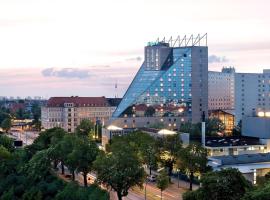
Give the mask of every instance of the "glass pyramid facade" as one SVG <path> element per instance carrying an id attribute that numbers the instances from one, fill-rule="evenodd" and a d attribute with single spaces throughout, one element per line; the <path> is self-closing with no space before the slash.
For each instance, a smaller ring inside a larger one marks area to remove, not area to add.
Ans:
<path id="1" fill-rule="evenodd" d="M 192 84 L 194 80 L 194 76 L 192 79 L 192 74 L 196 75 L 192 67 L 194 57 L 192 52 L 195 48 L 192 46 L 188 47 L 170 47 L 169 43 L 161 42 L 153 43 L 145 47 L 145 60 L 125 93 L 121 102 L 113 114 L 113 118 L 128 117 L 177 117 L 179 116 L 192 117 L 192 91 Z M 200 52 L 201 50 L 196 49 L 196 52 Z M 195 57 L 203 57 L 195 55 Z M 201 74 L 197 73 L 199 77 Z"/>

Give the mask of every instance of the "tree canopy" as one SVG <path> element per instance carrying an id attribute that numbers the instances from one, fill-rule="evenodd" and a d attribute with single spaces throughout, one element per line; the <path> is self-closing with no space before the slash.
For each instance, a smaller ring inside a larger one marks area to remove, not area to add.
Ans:
<path id="1" fill-rule="evenodd" d="M 248 182 L 240 172 L 236 169 L 228 168 L 230 169 L 223 169 L 219 171 L 210 172 L 202 176 L 201 182 L 202 186 L 197 190 L 196 191 L 188 192 L 183 195 L 183 199 L 186 200 L 238 200 L 242 198 L 245 194 L 245 193 L 251 189 L 251 183 Z"/>
<path id="2" fill-rule="evenodd" d="M 99 183 L 102 183 L 113 189 L 117 194 L 119 200 L 121 200 L 123 196 L 128 196 L 128 190 L 133 187 L 136 186 L 142 187 L 143 183 L 145 179 L 145 173 L 143 169 L 139 160 L 134 152 L 133 152 L 131 147 L 123 142 L 122 144 L 118 144 L 118 149 L 114 149 L 112 152 L 106 153 L 101 153 L 97 158 L 94 164 L 96 173 L 97 171 L 97 179 Z"/>
<path id="3" fill-rule="evenodd" d="M 200 144 L 191 144 L 188 146 L 180 150 L 178 155 L 177 166 L 180 170 L 185 172 L 189 175 L 190 183 L 190 190 L 192 190 L 192 185 L 195 172 L 196 173 L 202 173 L 206 171 L 207 167 L 207 150 L 199 145 Z"/>
<path id="4" fill-rule="evenodd" d="M 85 119 L 83 119 L 80 123 L 80 125 L 78 125 L 75 131 L 75 133 L 81 136 L 88 136 L 92 137 L 93 136 L 94 124 L 94 123 L 89 120 Z"/>
<path id="5" fill-rule="evenodd" d="M 158 175 L 157 180 L 157 187 L 160 189 L 161 193 L 161 200 L 162 198 L 162 193 L 169 185 L 169 178 L 166 172 L 164 170 Z"/>
<path id="6" fill-rule="evenodd" d="M 11 119 L 9 118 L 7 118 L 3 120 L 1 124 L 2 129 L 6 131 L 4 132 L 8 132 L 10 129 L 12 125 L 11 123 Z"/>

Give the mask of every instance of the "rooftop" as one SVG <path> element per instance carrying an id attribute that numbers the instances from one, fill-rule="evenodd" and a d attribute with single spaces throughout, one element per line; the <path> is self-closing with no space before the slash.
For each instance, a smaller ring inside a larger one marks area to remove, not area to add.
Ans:
<path id="1" fill-rule="evenodd" d="M 208 147 L 213 147 L 211 148 L 218 147 L 222 147 L 239 146 L 247 146 L 258 145 L 262 145 L 260 142 L 259 138 L 254 137 L 242 136 L 233 136 L 231 137 L 206 137 L 206 141 L 205 146 Z"/>
<path id="2" fill-rule="evenodd" d="M 220 160 L 222 165 L 229 165 L 240 164 L 257 163 L 270 162 L 270 153 L 259 153 L 257 154 L 245 154 L 241 155 L 223 156 L 218 156 L 210 157 L 214 159 Z"/>
<path id="3" fill-rule="evenodd" d="M 74 96 L 70 97 L 52 97 L 48 100 L 47 105 L 49 107 L 63 107 L 65 103 L 73 103 L 75 107 L 105 107 L 110 106 L 110 105 L 105 97 L 83 97 Z"/>

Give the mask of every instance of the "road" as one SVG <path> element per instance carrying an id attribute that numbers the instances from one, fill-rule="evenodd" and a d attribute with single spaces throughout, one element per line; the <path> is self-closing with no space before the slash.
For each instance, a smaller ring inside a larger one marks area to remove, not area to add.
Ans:
<path id="1" fill-rule="evenodd" d="M 179 189 L 178 186 L 178 182 L 176 179 L 172 178 L 172 182 L 168 188 L 164 191 L 163 192 L 163 200 L 181 200 L 182 198 L 182 194 L 187 191 L 187 189 L 189 185 L 187 182 L 181 181 L 179 183 Z M 129 189 L 129 193 L 127 197 L 123 197 L 123 200 L 144 200 L 145 198 L 145 185 L 144 183 L 143 188 L 140 188 L 136 187 L 130 190 Z M 151 200 L 159 200 L 161 195 L 160 191 L 156 186 L 156 184 L 151 182 L 152 183 L 147 183 L 146 188 L 146 199 Z M 101 186 L 102 188 L 107 190 L 110 194 L 110 199 L 112 200 L 116 200 L 118 199 L 116 193 L 103 186 Z M 83 185 L 83 177 L 80 173 L 76 173 L 75 179 L 82 187 Z M 88 184 L 93 184 L 96 178 L 95 174 L 88 174 Z M 59 165 L 58 175 L 62 178 L 68 181 L 70 181 L 71 180 L 66 178 L 60 174 L 60 167 Z M 67 168 L 65 166 L 65 170 L 66 174 L 70 174 Z M 194 186 L 195 188 L 198 186 Z"/>
<path id="2" fill-rule="evenodd" d="M 17 131 L 13 131 L 8 134 L 7 135 L 7 136 L 18 140 L 22 140 L 23 142 L 23 146 L 32 144 L 34 140 L 38 137 L 38 132 L 30 131 L 21 131 L 23 132 Z"/>

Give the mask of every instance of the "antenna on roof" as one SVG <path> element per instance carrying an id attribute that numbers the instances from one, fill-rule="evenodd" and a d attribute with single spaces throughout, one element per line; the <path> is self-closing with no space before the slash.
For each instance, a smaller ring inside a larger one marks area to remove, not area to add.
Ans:
<path id="1" fill-rule="evenodd" d="M 117 80 L 116 79 L 115 86 L 115 98 L 118 98 L 117 90 L 118 86 L 117 84 Z"/>

